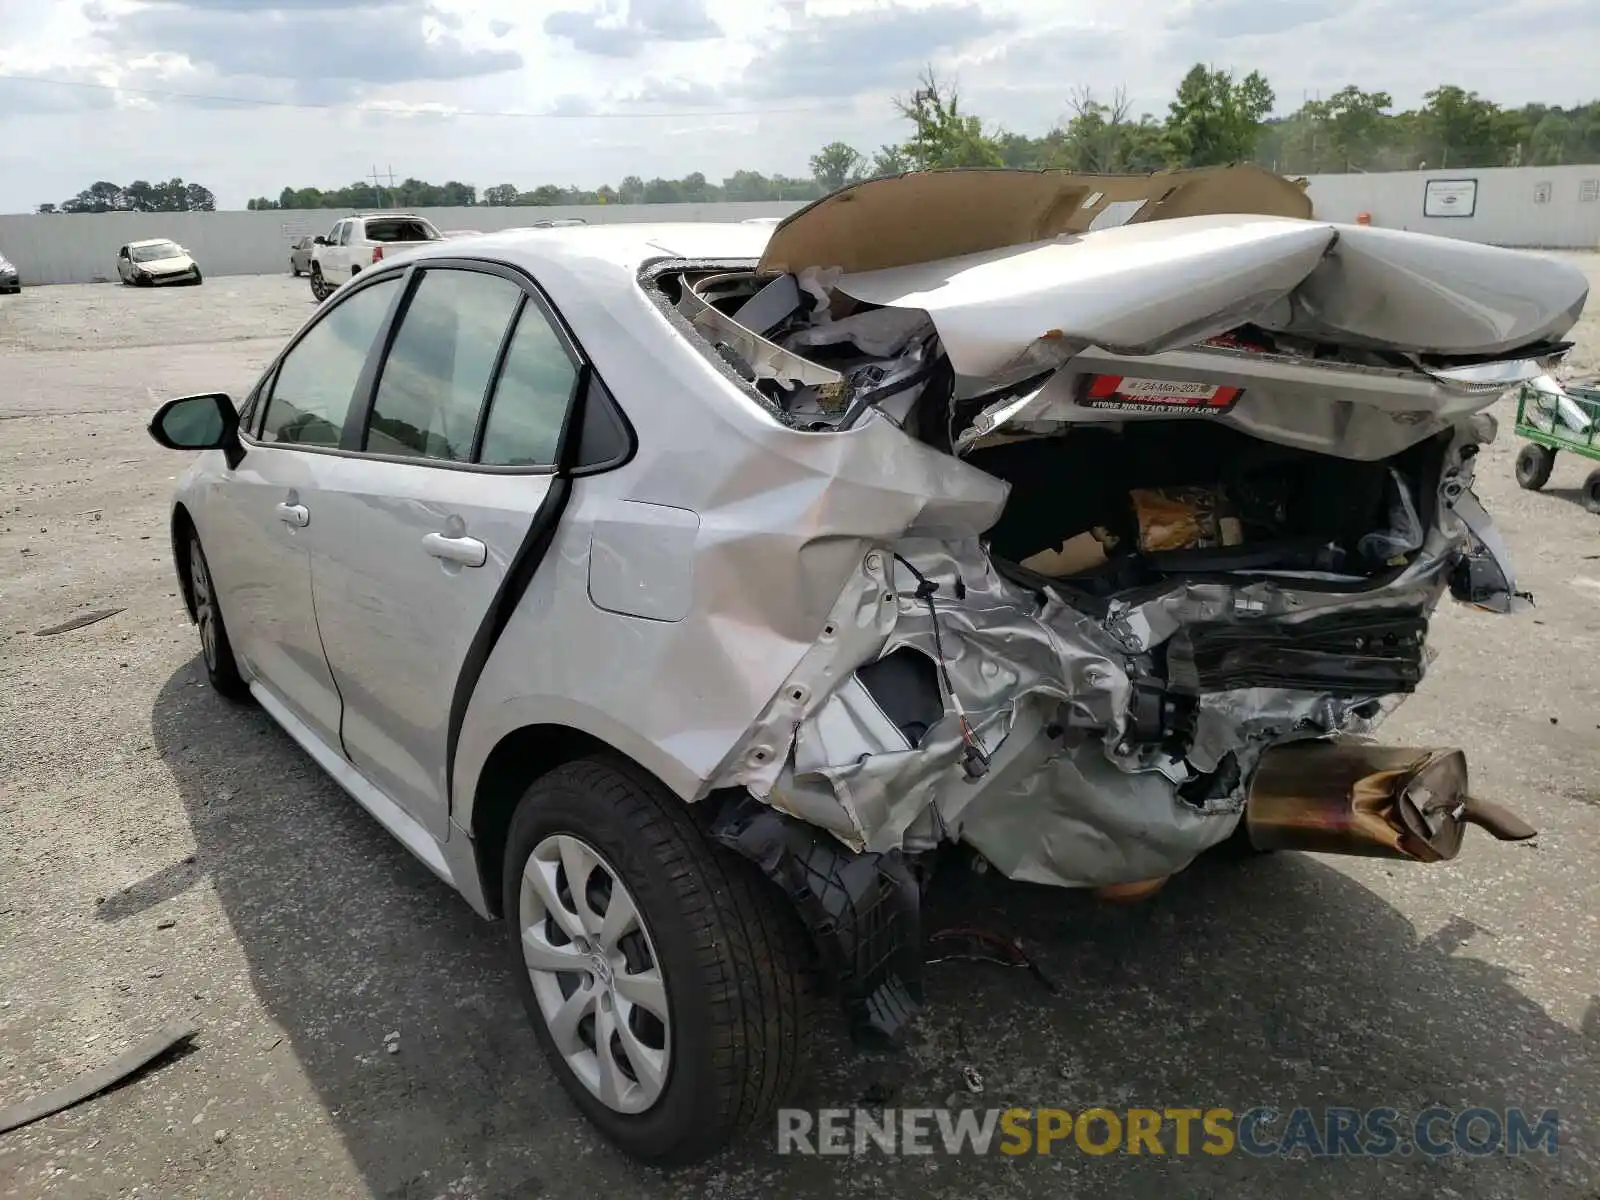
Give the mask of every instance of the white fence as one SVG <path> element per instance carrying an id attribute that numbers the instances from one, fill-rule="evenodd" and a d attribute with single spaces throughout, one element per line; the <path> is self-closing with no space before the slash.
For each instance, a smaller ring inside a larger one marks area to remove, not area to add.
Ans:
<path id="1" fill-rule="evenodd" d="M 1451 170 L 1311 176 L 1309 191 L 1317 216 L 1351 224 L 1363 213 L 1369 214 L 1372 224 L 1513 247 L 1595 250 L 1600 247 L 1600 165 Z"/>
<path id="2" fill-rule="evenodd" d="M 324 233 L 351 210 L 271 210 L 258 212 L 61 214 L 0 216 L 0 249 L 17 267 L 26 284 L 103 282 L 117 279 L 115 264 L 118 247 L 131 241 L 159 237 L 170 238 L 189 250 L 209 276 L 287 272 L 290 243 L 304 235 Z M 735 221 L 758 216 L 782 216 L 801 206 L 794 202 L 760 203 L 630 205 L 563 207 L 493 207 L 430 208 L 417 210 L 442 230 L 468 229 L 489 232 L 556 218 L 580 217 L 589 222 Z"/>
<path id="3" fill-rule="evenodd" d="M 1365 212 L 1373 225 L 1421 231 L 1507 246 L 1594 250 L 1600 247 L 1600 165 L 1538 168 L 1508 168 L 1312 176 L 1308 190 L 1318 217 L 1353 223 Z M 140 238 L 169 237 L 191 250 L 209 275 L 262 274 L 288 270 L 288 244 L 304 234 L 326 232 L 347 210 L 281 210 L 252 212 L 0 216 L 0 249 L 18 266 L 25 283 L 85 283 L 115 279 L 115 255 L 120 245 Z M 579 216 L 591 223 L 700 220 L 728 221 L 785 215 L 801 206 L 795 202 L 559 207 L 475 207 L 420 210 L 440 228 L 492 231 L 555 218 Z"/>

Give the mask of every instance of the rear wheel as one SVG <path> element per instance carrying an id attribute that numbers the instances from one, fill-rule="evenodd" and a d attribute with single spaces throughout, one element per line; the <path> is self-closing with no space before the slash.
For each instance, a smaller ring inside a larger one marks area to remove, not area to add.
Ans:
<path id="1" fill-rule="evenodd" d="M 517 984 L 542 1049 L 573 1101 L 606 1136 L 635 1158 L 658 1163 L 687 1163 L 710 1155 L 741 1130 L 771 1119 L 801 1079 L 815 1013 L 811 956 L 796 917 L 778 892 L 745 860 L 707 841 L 682 801 L 626 763 L 596 757 L 565 764 L 541 778 L 526 792 L 512 821 L 505 856 L 504 913 Z"/>
<path id="2" fill-rule="evenodd" d="M 298 265 L 291 262 L 291 266 L 292 276 L 296 278 L 300 277 L 302 273 Z"/>
<path id="3" fill-rule="evenodd" d="M 217 600 L 207 561 L 198 537 L 191 535 L 189 546 L 189 575 L 196 620 L 201 640 L 202 656 L 210 682 L 217 691 L 232 700 L 243 700 L 248 697 L 248 689 L 238 670 L 225 624 Z"/>
<path id="4" fill-rule="evenodd" d="M 1584 507 L 1591 513 L 1600 514 L 1600 468 L 1589 474 L 1584 482 L 1582 491 Z"/>
<path id="5" fill-rule="evenodd" d="M 1536 443 L 1527 443 L 1520 450 L 1515 462 L 1515 478 L 1522 489 L 1539 490 L 1548 482 L 1553 469 L 1556 453 L 1553 449 Z"/>

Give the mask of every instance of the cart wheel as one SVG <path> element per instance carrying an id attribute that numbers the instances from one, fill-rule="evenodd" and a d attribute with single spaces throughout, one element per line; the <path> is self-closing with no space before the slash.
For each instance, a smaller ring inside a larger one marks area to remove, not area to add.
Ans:
<path id="1" fill-rule="evenodd" d="M 1523 446 L 1516 459 L 1514 468 L 1516 480 L 1523 489 L 1539 490 L 1548 482 L 1553 469 L 1556 452 L 1548 447 L 1535 443 L 1528 443 Z"/>
<path id="2" fill-rule="evenodd" d="M 1600 514 L 1600 468 L 1589 474 L 1583 485 L 1583 502 L 1586 509 L 1592 513 Z"/>

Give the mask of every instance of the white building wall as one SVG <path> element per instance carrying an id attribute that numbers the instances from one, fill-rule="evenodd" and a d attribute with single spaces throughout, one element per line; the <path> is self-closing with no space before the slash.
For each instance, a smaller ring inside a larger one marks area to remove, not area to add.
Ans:
<path id="1" fill-rule="evenodd" d="M 1376 226 L 1420 231 L 1506 246 L 1600 250 L 1600 165 L 1311 176 L 1308 189 L 1317 217 L 1351 224 L 1364 212 Z M 25 283 L 85 283 L 115 279 L 115 256 L 119 245 L 142 238 L 169 237 L 188 248 L 210 275 L 275 273 L 288 270 L 288 245 L 302 234 L 326 232 L 347 210 L 280 210 L 161 214 L 0 215 L 0 250 L 18 266 Z M 440 229 L 473 229 L 486 232 L 574 215 L 593 223 L 624 221 L 734 220 L 785 215 L 802 206 L 798 202 L 421 209 Z M 1470 217 L 1427 217 L 1423 210 L 1429 181 L 1474 181 Z"/>

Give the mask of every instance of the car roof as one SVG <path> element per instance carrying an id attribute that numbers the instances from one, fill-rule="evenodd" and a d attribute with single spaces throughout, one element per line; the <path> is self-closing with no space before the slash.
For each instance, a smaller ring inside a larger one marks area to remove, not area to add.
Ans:
<path id="1" fill-rule="evenodd" d="M 689 381 L 688 390 L 701 394 L 711 380 L 724 379 L 681 327 L 661 318 L 660 299 L 639 284 L 640 269 L 655 260 L 682 260 L 735 270 L 756 265 L 773 229 L 731 222 L 623 223 L 504 230 L 466 238 L 405 244 L 397 253 L 384 255 L 383 274 L 450 260 L 500 262 L 528 273 L 551 302 L 610 385 L 629 390 L 675 375 Z"/>
<path id="2" fill-rule="evenodd" d="M 154 238 L 132 241 L 127 244 L 129 247 L 164 244 L 176 244 L 174 239 L 165 237 L 160 238 Z"/>
<path id="3" fill-rule="evenodd" d="M 757 260 L 771 234 L 771 228 L 731 222 L 684 222 L 670 223 L 618 222 L 594 225 L 521 228 L 480 234 L 467 247 L 459 243 L 426 243 L 413 252 L 419 257 L 475 257 L 503 259 L 528 268 L 536 278 L 542 278 L 541 267 L 555 266 L 612 276 L 631 284 L 644 264 L 656 259 Z"/>

